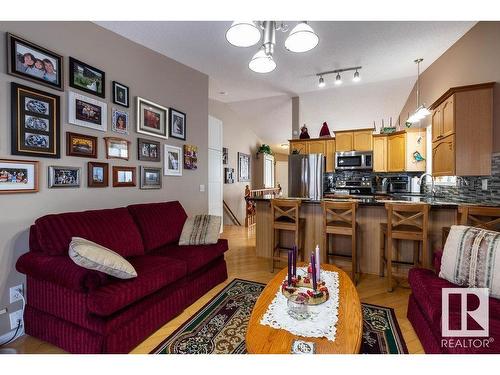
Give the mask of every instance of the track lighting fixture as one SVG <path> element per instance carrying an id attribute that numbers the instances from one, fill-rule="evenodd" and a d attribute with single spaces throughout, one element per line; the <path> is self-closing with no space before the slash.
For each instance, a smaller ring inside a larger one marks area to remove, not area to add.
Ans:
<path id="1" fill-rule="evenodd" d="M 226 33 L 226 38 L 230 44 L 239 47 L 248 47 L 257 44 L 261 39 L 261 29 L 263 33 L 263 41 L 260 49 L 253 57 L 248 65 L 251 70 L 260 73 L 267 73 L 272 71 L 277 67 L 273 57 L 276 41 L 276 31 L 288 32 L 288 26 L 282 22 L 270 21 L 234 21 Z M 319 38 L 312 28 L 308 25 L 306 21 L 302 21 L 293 28 L 285 41 L 285 48 L 290 51 L 295 52 L 305 52 L 315 48 L 319 42 Z"/>
<path id="2" fill-rule="evenodd" d="M 316 76 L 320 78 L 319 79 L 318 87 L 323 88 L 326 84 L 324 80 L 323 76 L 331 74 L 336 74 L 336 77 L 334 82 L 337 86 L 342 84 L 342 80 L 341 73 L 344 72 L 351 71 L 355 71 L 353 79 L 353 82 L 359 82 L 361 78 L 360 79 L 360 75 L 359 70 L 363 69 L 362 68 L 361 66 L 355 66 L 357 67 L 352 67 L 339 69 L 328 71 L 317 73 Z"/>

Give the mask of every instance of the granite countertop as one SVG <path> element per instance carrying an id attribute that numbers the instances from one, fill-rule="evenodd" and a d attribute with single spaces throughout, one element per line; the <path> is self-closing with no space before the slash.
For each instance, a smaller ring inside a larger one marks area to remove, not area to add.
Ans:
<path id="1" fill-rule="evenodd" d="M 471 205 L 479 205 L 499 207 L 500 205 L 490 202 L 474 201 L 470 200 L 464 201 L 452 201 L 440 196 L 433 197 L 425 195 L 397 194 L 370 195 L 354 196 L 338 196 L 336 199 L 333 195 L 327 194 L 323 200 L 328 201 L 338 202 L 356 200 L 360 206 L 383 206 L 386 202 L 399 203 L 427 203 L 436 208 L 456 208 L 460 205 L 470 204 Z M 255 201 L 269 201 L 275 196 L 271 195 L 264 195 L 264 196 L 252 198 Z M 303 203 L 312 204 L 320 204 L 322 200 L 314 200 L 307 198 L 295 198 L 303 200 Z M 280 197 L 283 199 L 289 198 L 293 199 L 293 197 Z"/>

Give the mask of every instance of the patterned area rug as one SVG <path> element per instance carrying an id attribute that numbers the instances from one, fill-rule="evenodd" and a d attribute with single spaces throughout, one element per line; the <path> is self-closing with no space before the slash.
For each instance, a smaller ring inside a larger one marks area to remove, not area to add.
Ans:
<path id="1" fill-rule="evenodd" d="M 181 326 L 150 353 L 153 354 L 246 354 L 245 337 L 248 322 L 255 302 L 264 288 L 265 284 L 239 279 L 235 279 L 190 319 Z M 361 348 L 361 354 L 395 354 L 408 353 L 407 348 L 395 316 L 394 310 L 390 308 L 362 303 L 363 319 L 363 340 Z"/>

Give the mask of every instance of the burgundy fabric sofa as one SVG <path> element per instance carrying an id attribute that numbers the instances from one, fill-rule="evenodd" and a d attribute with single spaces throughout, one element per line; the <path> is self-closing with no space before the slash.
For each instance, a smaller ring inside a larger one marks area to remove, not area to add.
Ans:
<path id="1" fill-rule="evenodd" d="M 19 258 L 16 265 L 18 271 L 27 275 L 27 304 L 24 317 L 26 333 L 73 353 L 127 353 L 157 329 L 177 315 L 211 288 L 227 279 L 227 271 L 223 253 L 228 249 L 227 240 L 220 239 L 217 244 L 200 246 L 177 246 L 187 216 L 181 204 L 176 202 L 140 204 L 119 208 L 47 215 L 37 219 L 30 229 L 29 252 Z M 76 265 L 68 256 L 68 247 L 72 236 L 82 237 L 107 247 L 127 258 L 137 271 L 138 277 L 127 280 L 121 280 L 97 271 L 88 270 Z"/>
<path id="2" fill-rule="evenodd" d="M 442 307 L 441 297 L 443 288 L 455 288 L 460 287 L 438 276 L 441 266 L 442 251 L 436 251 L 434 258 L 434 270 L 419 268 L 414 268 L 409 271 L 408 280 L 412 291 L 409 300 L 407 316 L 419 338 L 426 353 L 439 354 L 487 354 L 500 353 L 500 300 L 493 298 L 489 298 L 489 334 L 488 343 L 484 344 L 484 338 L 452 338 L 442 337 L 441 320 Z M 450 296 L 450 315 L 449 319 L 451 328 L 456 329 L 461 328 L 460 297 L 456 299 Z M 468 302 L 469 310 L 475 309 L 477 305 L 476 299 L 472 297 Z M 468 320 L 468 327 L 475 329 L 481 328 L 472 320 Z"/>

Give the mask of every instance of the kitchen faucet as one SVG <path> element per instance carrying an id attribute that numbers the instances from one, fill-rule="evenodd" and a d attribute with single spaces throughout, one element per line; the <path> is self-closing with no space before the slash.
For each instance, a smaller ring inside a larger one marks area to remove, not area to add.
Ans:
<path id="1" fill-rule="evenodd" d="M 420 176 L 419 180 L 419 184 L 422 185 L 422 183 L 425 179 L 425 177 L 429 176 L 431 179 L 431 194 L 433 198 L 436 196 L 436 191 L 434 181 L 434 177 L 429 173 L 424 173 Z"/>

